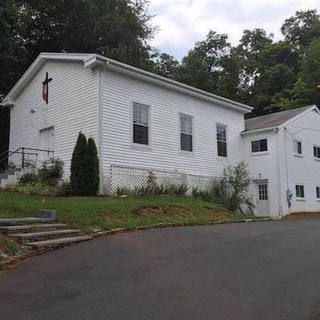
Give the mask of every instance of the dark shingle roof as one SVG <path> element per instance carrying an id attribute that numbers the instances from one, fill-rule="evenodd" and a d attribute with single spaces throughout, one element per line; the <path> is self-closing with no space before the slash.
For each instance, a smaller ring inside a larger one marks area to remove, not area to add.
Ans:
<path id="1" fill-rule="evenodd" d="M 255 130 L 269 128 L 276 127 L 280 125 L 293 118 L 299 114 L 315 106 L 304 106 L 306 107 L 302 107 L 274 113 L 249 119 L 245 120 L 245 132 Z"/>

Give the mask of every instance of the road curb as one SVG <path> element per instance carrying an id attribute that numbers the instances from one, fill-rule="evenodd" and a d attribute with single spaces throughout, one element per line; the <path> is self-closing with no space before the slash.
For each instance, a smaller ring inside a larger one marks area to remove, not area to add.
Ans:
<path id="1" fill-rule="evenodd" d="M 160 223 L 149 225 L 143 226 L 129 227 L 110 229 L 112 230 L 101 231 L 91 234 L 92 239 L 98 238 L 104 236 L 112 235 L 120 233 L 129 232 L 133 231 L 144 230 L 160 228 L 175 227 L 198 226 L 203 226 L 216 225 L 225 224 L 242 223 L 265 222 L 269 221 L 273 221 L 275 219 L 269 218 L 261 218 L 257 219 L 254 218 L 250 219 L 243 219 L 226 221 L 220 220 L 209 223 Z"/>
<path id="2" fill-rule="evenodd" d="M 241 223 L 248 223 L 261 222 L 272 221 L 275 219 L 269 218 L 260 218 L 258 219 L 255 218 L 251 219 L 243 219 L 227 221 L 220 220 L 209 223 L 159 223 L 150 225 L 131 227 L 117 228 L 109 230 L 97 232 L 90 235 L 92 239 L 99 238 L 105 236 L 134 231 L 155 229 L 160 228 L 176 227 L 197 226 L 205 226 L 226 224 Z M 47 252 L 53 251 L 60 247 L 54 248 L 49 248 L 45 250 L 32 250 L 25 254 L 14 257 L 0 262 L 0 272 L 4 271 L 16 266 L 18 264 L 31 257 L 41 255 Z"/>

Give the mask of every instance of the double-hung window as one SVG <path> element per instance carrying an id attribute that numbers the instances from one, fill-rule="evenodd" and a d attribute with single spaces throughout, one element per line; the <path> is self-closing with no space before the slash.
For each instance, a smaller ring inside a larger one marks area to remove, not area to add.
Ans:
<path id="1" fill-rule="evenodd" d="M 227 157 L 227 135 L 226 130 L 227 132 L 227 128 L 226 126 L 221 124 L 217 124 L 216 126 L 217 142 L 217 146 L 218 156 L 225 157 Z"/>
<path id="2" fill-rule="evenodd" d="M 304 185 L 297 185 L 295 186 L 296 188 L 296 198 L 304 199 L 305 197 L 304 189 Z"/>
<path id="3" fill-rule="evenodd" d="M 319 159 L 320 157 L 320 147 L 316 146 L 313 147 L 314 157 Z"/>
<path id="4" fill-rule="evenodd" d="M 190 116 L 182 114 L 180 114 L 180 149 L 183 151 L 187 151 L 192 152 L 193 150 L 193 118 Z"/>
<path id="5" fill-rule="evenodd" d="M 316 186 L 316 196 L 317 200 L 320 200 L 320 186 Z"/>
<path id="6" fill-rule="evenodd" d="M 149 106 L 144 105 L 136 103 L 133 103 L 133 143 L 145 145 L 149 145 Z"/>
<path id="7" fill-rule="evenodd" d="M 251 142 L 251 149 L 252 153 L 263 152 L 267 152 L 268 150 L 268 148 L 267 139 L 259 139 L 261 140 L 256 140 Z"/>

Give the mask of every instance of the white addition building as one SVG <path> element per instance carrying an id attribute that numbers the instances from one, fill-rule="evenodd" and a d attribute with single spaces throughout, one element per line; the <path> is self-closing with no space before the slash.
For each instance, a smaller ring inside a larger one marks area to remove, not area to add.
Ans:
<path id="1" fill-rule="evenodd" d="M 305 212 L 320 211 L 320 114 L 317 106 L 309 106 L 267 115 L 246 120 L 245 124 L 246 130 L 242 132 L 244 147 L 244 159 L 247 163 L 253 183 L 251 189 L 257 202 L 256 214 L 260 215 L 283 216 L 295 212 Z"/>
<path id="2" fill-rule="evenodd" d="M 256 215 L 282 216 L 288 213 L 287 190 L 292 192 L 290 212 L 317 210 L 320 206 L 317 199 L 320 195 L 318 162 L 320 134 L 317 130 L 319 115 L 317 107 L 309 107 L 257 118 L 245 121 L 244 114 L 252 111 L 250 107 L 95 54 L 70 54 L 42 53 L 35 61 L 5 98 L 2 104 L 11 108 L 10 147 L 10 160 L 21 166 L 32 162 L 38 164 L 53 156 L 65 162 L 65 178 L 69 177 L 71 156 L 79 131 L 94 138 L 98 148 L 101 177 L 101 192 L 114 192 L 119 187 L 134 183 L 137 176 L 146 176 L 151 168 L 161 182 L 167 179 L 184 179 L 190 186 L 204 187 L 211 177 L 220 175 L 225 167 L 246 160 L 253 180 L 251 190 L 257 202 Z M 47 74 L 51 82 L 43 84 Z M 129 180 L 123 178 L 125 173 Z"/>

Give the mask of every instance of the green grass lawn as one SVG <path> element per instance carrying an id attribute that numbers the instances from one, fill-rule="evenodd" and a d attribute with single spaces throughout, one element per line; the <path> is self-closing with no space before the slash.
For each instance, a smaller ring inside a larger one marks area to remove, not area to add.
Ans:
<path id="1" fill-rule="evenodd" d="M 205 224 L 220 220 L 227 221 L 236 220 L 251 217 L 232 213 L 226 210 L 216 203 L 211 202 L 207 202 L 197 198 L 185 197 L 167 197 L 155 196 L 143 197 L 113 198 L 90 198 L 72 197 L 68 198 L 50 197 L 46 198 L 46 202 L 43 204 L 40 196 L 32 196 L 19 193 L 7 192 L 0 192 L 0 218 L 34 216 L 38 215 L 40 208 L 52 209 L 57 211 L 57 217 L 59 222 L 65 223 L 72 227 L 81 229 L 84 233 L 89 233 L 123 227 L 131 227 L 142 226 L 159 223 L 175 223 L 179 224 L 190 223 L 194 223 Z"/>

